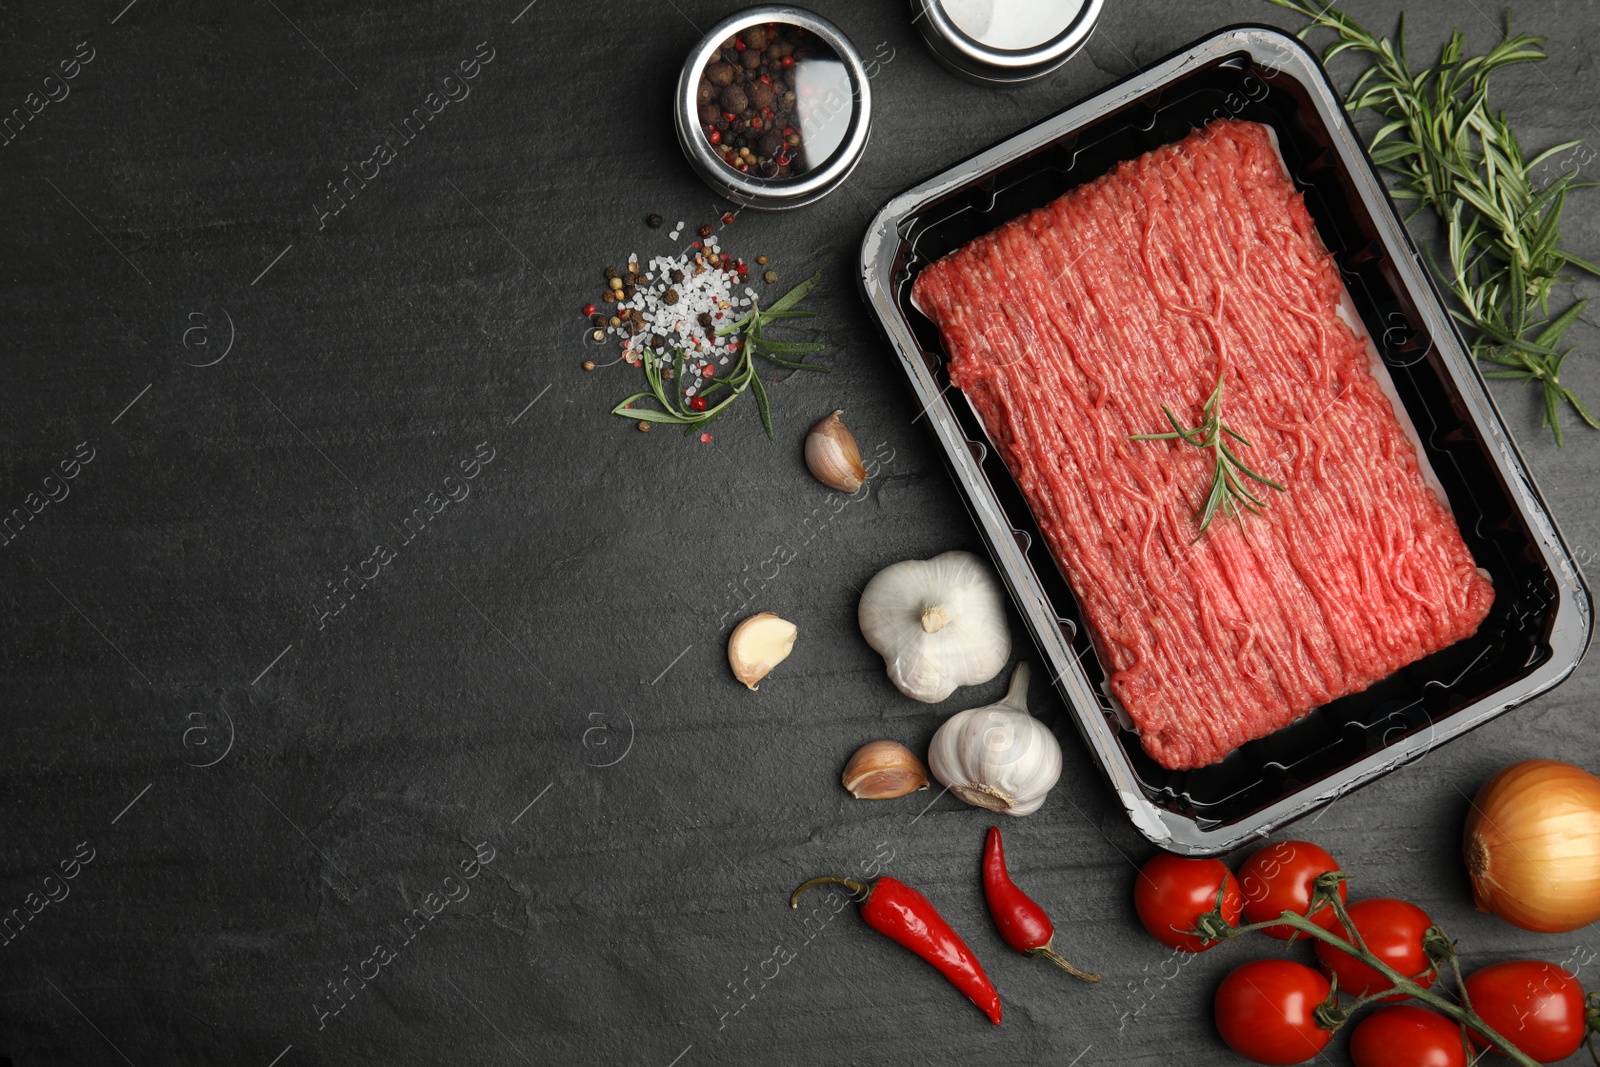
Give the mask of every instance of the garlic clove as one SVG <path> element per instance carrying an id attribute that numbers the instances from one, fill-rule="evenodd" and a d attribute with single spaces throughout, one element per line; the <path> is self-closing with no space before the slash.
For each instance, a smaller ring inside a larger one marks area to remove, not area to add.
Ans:
<path id="1" fill-rule="evenodd" d="M 897 798 L 928 787 L 928 774 L 921 760 L 905 746 L 893 741 L 879 740 L 862 745 L 852 756 L 841 775 L 842 785 L 857 799 L 877 800 Z"/>
<path id="2" fill-rule="evenodd" d="M 797 635 L 797 626 L 770 612 L 763 612 L 745 619 L 735 627 L 729 638 L 728 655 L 730 666 L 735 677 L 753 691 L 757 689 L 757 684 L 790 654 Z"/>
<path id="3" fill-rule="evenodd" d="M 861 459 L 857 442 L 841 419 L 842 411 L 837 410 L 812 426 L 805 443 L 805 458 L 809 471 L 823 484 L 841 492 L 854 493 L 863 485 L 868 476 Z"/>

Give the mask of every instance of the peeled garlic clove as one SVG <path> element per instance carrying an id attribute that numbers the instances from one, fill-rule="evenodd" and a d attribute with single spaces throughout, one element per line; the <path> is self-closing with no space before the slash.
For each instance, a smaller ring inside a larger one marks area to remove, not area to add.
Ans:
<path id="1" fill-rule="evenodd" d="M 790 654 L 797 635 L 797 626 L 770 612 L 763 612 L 745 619 L 736 626 L 729 638 L 728 657 L 733 674 L 752 691 L 757 690 L 757 684 Z"/>
<path id="2" fill-rule="evenodd" d="M 879 800 L 897 798 L 928 787 L 928 774 L 922 763 L 912 751 L 897 742 L 880 740 L 869 742 L 858 749 L 848 762 L 841 776 L 842 785 L 857 799 Z"/>
<path id="3" fill-rule="evenodd" d="M 840 492 L 853 493 L 859 489 L 867 478 L 856 441 L 841 419 L 842 412 L 837 410 L 812 426 L 805 443 L 805 459 L 809 470 L 822 483 Z"/>

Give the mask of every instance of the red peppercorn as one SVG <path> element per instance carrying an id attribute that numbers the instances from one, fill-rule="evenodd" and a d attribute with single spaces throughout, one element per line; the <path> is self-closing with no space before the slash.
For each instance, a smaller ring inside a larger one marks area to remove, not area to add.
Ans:
<path id="1" fill-rule="evenodd" d="M 762 119 L 758 117 L 749 120 L 749 126 L 753 129 L 762 129 Z"/>
<path id="2" fill-rule="evenodd" d="M 771 78 L 769 74 L 764 73 L 760 75 L 758 80 L 764 84 L 771 85 Z"/>
<path id="3" fill-rule="evenodd" d="M 742 161 L 736 164 L 736 169 L 743 173 L 748 173 L 750 168 L 747 164 Z"/>
<path id="4" fill-rule="evenodd" d="M 795 135 L 796 131 L 792 126 L 785 126 L 781 131 L 786 138 Z"/>
<path id="5" fill-rule="evenodd" d="M 776 158 L 776 162 L 781 166 L 787 166 L 790 162 L 790 158 L 787 153 L 780 153 Z"/>
<path id="6" fill-rule="evenodd" d="M 740 276 L 744 276 L 748 274 L 748 266 L 742 262 L 737 263 L 737 271 Z"/>
<path id="7" fill-rule="evenodd" d="M 721 220 L 724 225 L 731 225 L 736 221 L 736 216 L 734 212 L 728 211 L 721 216 Z"/>
<path id="8" fill-rule="evenodd" d="M 591 303 L 584 305 L 583 312 L 584 316 L 593 316 L 596 312 L 596 306 Z"/>
<path id="9" fill-rule="evenodd" d="M 713 439 L 713 435 L 709 432 L 702 432 L 699 438 L 702 443 L 710 443 Z"/>
<path id="10" fill-rule="evenodd" d="M 769 108 L 762 108 L 761 111 L 763 117 L 770 123 L 774 117 L 773 111 Z"/>
<path id="11" fill-rule="evenodd" d="M 702 396 L 696 396 L 689 399 L 688 405 L 691 410 L 698 411 L 702 411 L 706 410 L 707 404 L 706 398 Z"/>
<path id="12" fill-rule="evenodd" d="M 702 243 L 698 240 L 691 243 L 691 247 L 698 249 L 702 247 Z"/>
<path id="13" fill-rule="evenodd" d="M 735 49 L 742 52 L 746 50 L 746 45 L 742 39 L 735 39 Z"/>
<path id="14" fill-rule="evenodd" d="M 714 377 L 715 371 L 715 367 L 708 363 L 702 367 L 701 373 L 705 377 L 709 378 Z"/>
<path id="15" fill-rule="evenodd" d="M 795 60 L 791 54 L 781 57 L 780 64 L 783 68 L 790 68 L 794 66 Z"/>
<path id="16" fill-rule="evenodd" d="M 720 257 L 721 261 L 725 263 L 729 261 L 731 257 L 729 253 L 725 252 L 721 252 Z"/>
<path id="17" fill-rule="evenodd" d="M 708 136 L 709 143 L 714 146 L 720 144 L 722 139 L 721 132 L 714 126 L 709 129 Z"/>
<path id="18" fill-rule="evenodd" d="M 739 117 L 735 112 L 724 111 L 723 116 L 724 120 L 730 123 L 734 122 Z"/>

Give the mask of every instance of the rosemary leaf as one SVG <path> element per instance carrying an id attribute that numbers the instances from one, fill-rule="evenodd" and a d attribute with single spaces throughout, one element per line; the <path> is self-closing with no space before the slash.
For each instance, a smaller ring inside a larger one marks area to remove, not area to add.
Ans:
<path id="1" fill-rule="evenodd" d="M 775 440 L 775 436 L 768 396 L 758 374 L 752 372 L 750 379 L 751 390 L 755 399 L 763 428 L 770 440 Z"/>

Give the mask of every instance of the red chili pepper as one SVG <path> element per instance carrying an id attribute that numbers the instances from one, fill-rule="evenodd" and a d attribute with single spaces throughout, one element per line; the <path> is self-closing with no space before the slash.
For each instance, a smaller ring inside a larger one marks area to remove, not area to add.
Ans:
<path id="1" fill-rule="evenodd" d="M 800 895 L 819 884 L 841 885 L 856 896 L 862 917 L 870 927 L 909 949 L 934 966 L 997 1025 L 1001 1023 L 1002 1009 L 998 993 L 975 956 L 924 896 L 906 884 L 886 876 L 864 883 L 849 879 L 825 876 L 807 881 L 794 891 L 790 899 L 791 907 L 797 908 Z"/>
<path id="2" fill-rule="evenodd" d="M 1046 911 L 1013 883 L 1007 871 L 999 828 L 991 827 L 988 832 L 983 860 L 983 884 L 988 907 L 1002 937 L 1011 948 L 1024 955 L 1045 958 L 1083 981 L 1100 982 L 1100 976 L 1080 970 L 1053 951 L 1054 926 Z"/>

